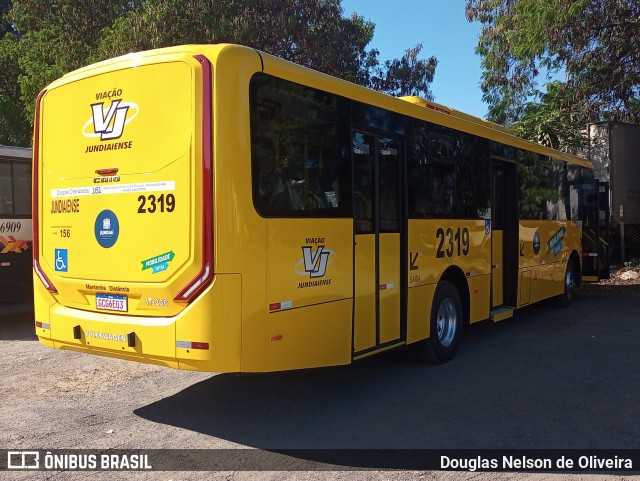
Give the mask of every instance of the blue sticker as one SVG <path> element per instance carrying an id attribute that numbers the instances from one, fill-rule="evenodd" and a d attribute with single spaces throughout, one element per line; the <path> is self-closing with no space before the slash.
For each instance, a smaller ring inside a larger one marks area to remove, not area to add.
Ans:
<path id="1" fill-rule="evenodd" d="M 116 243 L 119 233 L 119 223 L 115 213 L 110 210 L 103 210 L 97 217 L 94 228 L 95 236 L 98 243 L 105 248 L 110 248 Z"/>
<path id="2" fill-rule="evenodd" d="M 485 219 L 485 234 L 488 235 L 491 233 L 491 219 Z"/>
<path id="3" fill-rule="evenodd" d="M 62 272 L 68 272 L 68 253 L 67 249 L 55 249 L 55 271 Z"/>

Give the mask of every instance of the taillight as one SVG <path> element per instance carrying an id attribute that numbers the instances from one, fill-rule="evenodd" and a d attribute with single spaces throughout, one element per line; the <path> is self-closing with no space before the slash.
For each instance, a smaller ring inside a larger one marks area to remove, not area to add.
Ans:
<path id="1" fill-rule="evenodd" d="M 53 293 L 58 293 L 58 291 L 43 271 L 40 265 L 39 258 L 40 253 L 39 240 L 39 167 L 40 119 L 41 101 L 47 89 L 41 91 L 37 98 L 35 115 L 34 130 L 32 169 L 32 179 L 33 183 L 32 192 L 32 213 L 33 235 L 33 263 L 36 274 L 47 289 Z"/>
<path id="2" fill-rule="evenodd" d="M 213 268 L 212 237 L 213 233 L 212 224 L 213 186 L 212 153 L 212 73 L 211 64 L 207 58 L 201 55 L 197 55 L 193 57 L 202 64 L 202 86 L 203 90 L 202 97 L 203 101 L 202 110 L 203 119 L 202 146 L 202 191 L 203 195 L 202 204 L 202 261 L 200 272 L 175 296 L 174 301 L 181 302 L 191 302 L 206 288 L 213 278 Z"/>

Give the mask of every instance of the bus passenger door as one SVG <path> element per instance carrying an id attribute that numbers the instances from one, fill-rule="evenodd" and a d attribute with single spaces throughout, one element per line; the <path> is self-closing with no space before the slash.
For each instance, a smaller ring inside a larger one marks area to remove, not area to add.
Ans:
<path id="1" fill-rule="evenodd" d="M 401 248 L 400 188 L 401 184 L 400 167 L 400 141 L 396 138 L 385 137 L 356 132 L 353 136 L 354 220 L 354 298 L 353 347 L 354 359 L 365 356 L 369 353 L 400 343 L 403 330 L 401 323 Z"/>
<path id="2" fill-rule="evenodd" d="M 601 185 L 597 179 L 582 179 L 578 181 L 569 183 L 570 189 L 571 208 L 572 212 L 578 211 L 578 216 L 582 225 L 582 272 L 581 281 L 597 282 L 603 273 L 608 274 L 608 264 L 606 252 L 608 245 L 608 221 L 600 219 L 601 209 L 608 217 L 608 198 L 602 198 L 604 206 L 599 205 Z M 604 193 L 608 197 L 608 192 L 605 185 Z"/>
<path id="3" fill-rule="evenodd" d="M 511 163 L 503 162 L 492 162 L 492 209 L 491 232 L 492 312 L 492 318 L 496 321 L 510 316 L 517 303 L 518 270 L 519 254 L 519 230 L 517 194 L 516 165 Z"/>

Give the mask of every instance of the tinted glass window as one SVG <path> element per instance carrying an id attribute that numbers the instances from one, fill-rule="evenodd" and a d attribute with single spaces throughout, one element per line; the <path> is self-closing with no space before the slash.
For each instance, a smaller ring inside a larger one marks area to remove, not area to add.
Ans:
<path id="1" fill-rule="evenodd" d="M 517 153 L 518 163 L 519 203 L 520 218 L 527 220 L 562 220 L 567 217 L 567 210 L 565 205 L 566 189 L 564 161 L 553 161 L 548 157 L 519 149 Z"/>
<path id="2" fill-rule="evenodd" d="M 490 191 L 489 172 L 489 148 L 486 141 L 475 136 L 444 127 L 418 121 L 414 121 L 409 134 L 408 173 L 408 182 L 409 216 L 416 218 L 451 218 L 472 219 L 483 218 L 488 215 Z"/>
<path id="3" fill-rule="evenodd" d="M 11 164 L 4 162 L 0 164 L 0 214 L 13 214 L 13 192 L 11 174 Z"/>
<path id="4" fill-rule="evenodd" d="M 251 80 L 250 91 L 252 163 L 254 203 L 259 213 L 265 216 L 283 217 L 294 216 L 351 216 L 350 163 L 348 144 L 341 146 L 339 125 L 344 124 L 345 108 L 340 106 L 345 103 L 338 96 L 263 74 L 258 74 Z"/>
<path id="5" fill-rule="evenodd" d="M 26 163 L 13 164 L 13 187 L 15 204 L 14 205 L 14 213 L 17 215 L 29 215 L 31 212 L 31 165 Z"/>

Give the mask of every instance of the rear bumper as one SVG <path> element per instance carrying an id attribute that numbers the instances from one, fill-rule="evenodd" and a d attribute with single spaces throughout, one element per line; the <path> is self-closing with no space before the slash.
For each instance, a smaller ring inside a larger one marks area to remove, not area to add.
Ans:
<path id="1" fill-rule="evenodd" d="M 36 302 L 35 309 L 37 334 L 41 343 L 54 348 L 71 350 L 147 363 L 163 365 L 178 369 L 218 372 L 236 372 L 240 370 L 241 348 L 241 276 L 237 274 L 216 275 L 211 285 L 179 314 L 173 317 L 136 317 L 81 310 L 67 307 L 57 302 L 41 285 L 40 281 L 36 279 Z M 48 296 L 50 302 L 43 302 L 43 296 Z"/>

